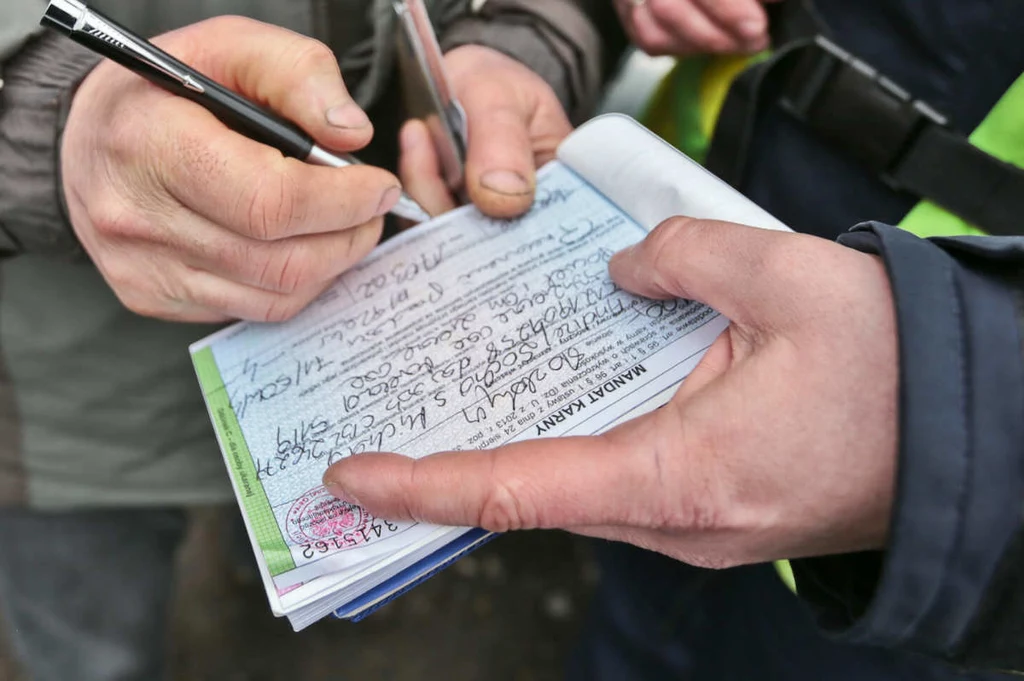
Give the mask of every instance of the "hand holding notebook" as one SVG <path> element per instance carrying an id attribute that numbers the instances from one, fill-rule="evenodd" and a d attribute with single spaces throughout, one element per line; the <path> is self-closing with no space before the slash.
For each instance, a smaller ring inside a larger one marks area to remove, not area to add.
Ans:
<path id="1" fill-rule="evenodd" d="M 323 479 L 333 495 L 383 517 L 456 525 L 476 525 L 495 532 L 525 529 L 557 529 L 637 545 L 701 567 L 720 568 L 781 559 L 882 549 L 891 515 L 896 449 L 897 344 L 892 295 L 883 265 L 874 257 L 822 239 L 754 229 L 730 223 L 676 217 L 660 225 L 641 245 L 615 255 L 609 264 L 612 280 L 627 291 L 657 300 L 696 299 L 729 316 L 730 324 L 662 410 L 639 416 L 599 436 L 531 440 L 484 451 L 447 452 L 415 460 L 396 454 L 372 454 L 346 458 L 332 466 Z M 585 402 L 598 397 L 615 383 L 588 391 Z"/>
<path id="2" fill-rule="evenodd" d="M 333 498 L 320 482 L 329 465 L 363 451 L 398 451 L 417 458 L 441 450 L 486 448 L 528 438 L 597 433 L 666 403 L 728 322 L 706 306 L 683 300 L 654 301 L 630 295 L 611 282 L 607 269 L 612 254 L 640 241 L 663 218 L 682 213 L 786 229 L 773 218 L 629 119 L 613 116 L 595 120 L 571 135 L 559 149 L 559 159 L 540 171 L 535 207 L 519 220 L 487 219 L 473 207 L 456 210 L 384 244 L 292 321 L 276 325 L 237 324 L 193 346 L 193 358 L 256 552 L 273 610 L 301 628 L 331 612 L 355 618 L 487 537 L 482 531 L 387 520 Z"/>

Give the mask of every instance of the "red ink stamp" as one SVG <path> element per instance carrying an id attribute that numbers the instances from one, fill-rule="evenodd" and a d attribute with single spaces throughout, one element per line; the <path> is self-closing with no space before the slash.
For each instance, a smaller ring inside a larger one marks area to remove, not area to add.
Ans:
<path id="1" fill-rule="evenodd" d="M 307 492 L 294 501 L 288 512 L 286 523 L 289 538 L 296 544 L 303 544 L 334 539 L 345 539 L 345 549 L 364 542 L 351 540 L 352 537 L 360 537 L 365 534 L 361 532 L 370 520 L 370 516 L 361 508 L 336 499 L 322 486 Z"/>

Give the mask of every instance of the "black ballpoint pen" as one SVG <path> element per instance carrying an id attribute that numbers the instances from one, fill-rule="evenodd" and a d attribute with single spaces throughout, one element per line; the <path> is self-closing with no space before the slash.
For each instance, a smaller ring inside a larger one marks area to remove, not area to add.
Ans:
<path id="1" fill-rule="evenodd" d="M 277 149 L 287 156 L 324 166 L 343 167 L 360 163 L 350 155 L 337 155 L 316 145 L 310 136 L 295 125 L 206 77 L 127 29 L 76 0 L 51 0 L 40 23 L 44 26 L 55 29 L 91 50 L 124 66 L 164 89 L 193 101 L 207 109 L 230 128 L 252 139 Z M 405 192 L 390 213 L 417 222 L 424 222 L 431 216 Z"/>

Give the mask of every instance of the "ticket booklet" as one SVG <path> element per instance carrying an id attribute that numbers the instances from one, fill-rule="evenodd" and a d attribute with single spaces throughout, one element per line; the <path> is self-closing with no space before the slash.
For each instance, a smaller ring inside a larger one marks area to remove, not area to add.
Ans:
<path id="1" fill-rule="evenodd" d="M 780 222 L 628 117 L 609 114 L 583 125 L 562 143 L 557 158 L 539 172 L 535 204 L 524 217 L 493 221 L 472 207 L 461 208 L 416 227 L 383 244 L 291 321 L 277 324 L 237 323 L 191 346 L 191 355 L 273 610 L 299 630 L 328 615 L 356 620 L 491 538 L 484 530 L 390 521 L 333 498 L 320 483 L 327 466 L 355 453 L 386 450 L 417 458 L 445 450 L 482 449 L 531 438 L 594 434 L 664 404 L 729 322 L 707 306 L 686 300 L 653 301 L 628 294 L 610 280 L 606 266 L 613 253 L 637 242 L 666 217 L 685 215 L 726 220 L 785 231 Z"/>

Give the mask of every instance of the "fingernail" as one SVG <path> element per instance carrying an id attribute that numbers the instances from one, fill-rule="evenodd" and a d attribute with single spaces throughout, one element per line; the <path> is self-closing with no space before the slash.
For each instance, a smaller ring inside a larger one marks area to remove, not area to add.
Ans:
<path id="1" fill-rule="evenodd" d="M 401 196 L 401 187 L 395 186 L 388 189 L 384 194 L 377 209 L 376 216 L 382 216 L 389 212 L 397 203 Z"/>
<path id="2" fill-rule="evenodd" d="M 324 480 L 324 486 L 330 494 L 339 500 L 348 503 L 352 505 L 361 506 L 358 500 L 341 487 L 338 483 L 332 480 Z"/>
<path id="3" fill-rule="evenodd" d="M 343 104 L 332 107 L 326 111 L 326 120 L 332 126 L 347 129 L 357 129 L 366 127 L 370 124 L 370 120 L 364 111 L 352 100 Z"/>
<path id="4" fill-rule="evenodd" d="M 500 194 L 509 195 L 521 195 L 531 193 L 532 187 L 528 180 L 518 173 L 510 170 L 493 170 L 487 172 L 482 175 L 480 180 L 481 184 L 484 188 Z"/>
<path id="5" fill-rule="evenodd" d="M 755 41 L 762 38 L 766 29 L 766 23 L 762 18 L 744 20 L 738 25 L 738 29 L 741 35 L 748 41 Z"/>

